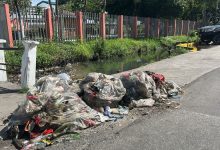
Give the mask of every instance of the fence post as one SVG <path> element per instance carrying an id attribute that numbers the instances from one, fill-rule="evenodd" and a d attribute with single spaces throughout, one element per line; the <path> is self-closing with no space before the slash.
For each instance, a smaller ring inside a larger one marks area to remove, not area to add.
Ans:
<path id="1" fill-rule="evenodd" d="M 22 42 L 25 48 L 22 58 L 21 75 L 21 84 L 22 88 L 30 88 L 35 84 L 36 76 L 36 58 L 37 46 L 39 43 L 40 42 L 32 41 L 24 41 Z"/>
<path id="2" fill-rule="evenodd" d="M 100 16 L 100 36 L 104 39 L 106 39 L 106 14 L 105 13 L 101 13 Z"/>
<path id="3" fill-rule="evenodd" d="M 181 35 L 183 35 L 183 27 L 184 23 L 182 19 L 181 24 Z"/>
<path id="4" fill-rule="evenodd" d="M 76 20 L 77 24 L 77 36 L 80 42 L 83 42 L 83 13 L 81 11 L 77 11 L 79 12 L 76 12 L 76 16 L 77 22 Z"/>
<path id="5" fill-rule="evenodd" d="M 188 24 L 187 31 L 187 35 L 188 35 L 190 28 L 190 20 L 188 20 Z"/>
<path id="6" fill-rule="evenodd" d="M 196 21 L 194 21 L 193 24 L 193 30 L 195 30 Z"/>
<path id="7" fill-rule="evenodd" d="M 0 64 L 0 81 L 5 81 L 3 82 L 7 81 L 7 78 L 6 67 L 7 66 L 3 65 Z M 4 64 L 5 64 L 5 57 L 4 50 L 0 50 L 0 63 Z M 6 43 L 6 40 L 0 39 L 0 48 L 3 48 L 4 47 L 3 44 Z"/>
<path id="8" fill-rule="evenodd" d="M 123 36 L 123 15 L 119 15 L 118 18 L 118 38 L 121 38 L 122 40 Z"/>
<path id="9" fill-rule="evenodd" d="M 167 18 L 166 23 L 166 36 L 169 36 L 169 20 Z"/>
<path id="10" fill-rule="evenodd" d="M 148 26 L 147 32 L 149 38 L 150 35 L 150 31 L 151 25 L 150 27 L 151 18 L 149 17 L 147 18 L 148 22 L 147 20 L 148 24 L 147 22 Z"/>
<path id="11" fill-rule="evenodd" d="M 159 39 L 160 37 L 160 19 L 157 19 L 158 23 L 157 21 L 157 35 Z"/>
<path id="12" fill-rule="evenodd" d="M 47 31 L 46 29 L 47 33 L 47 34 L 49 41 L 52 41 L 53 39 L 53 29 L 52 16 L 51 9 L 49 8 L 45 10 L 46 12 L 46 25 Z"/>
<path id="13" fill-rule="evenodd" d="M 1 23 L 0 32 L 0 38 L 5 39 L 7 44 L 9 47 L 13 47 L 14 46 L 13 43 L 13 41 L 12 28 L 10 16 L 9 4 L 2 4 L 4 5 L 0 7 L 0 25 Z"/>
<path id="14" fill-rule="evenodd" d="M 174 23 L 174 36 L 176 36 L 177 23 L 177 20 L 175 18 Z"/>
<path id="15" fill-rule="evenodd" d="M 138 22 L 137 16 L 134 16 L 133 19 L 133 38 L 137 38 L 137 33 L 138 35 L 137 31 L 138 33 L 137 28 L 137 20 Z"/>
<path id="16" fill-rule="evenodd" d="M 144 35 L 146 39 L 148 36 L 148 18 L 144 18 L 144 29 L 145 35 Z"/>

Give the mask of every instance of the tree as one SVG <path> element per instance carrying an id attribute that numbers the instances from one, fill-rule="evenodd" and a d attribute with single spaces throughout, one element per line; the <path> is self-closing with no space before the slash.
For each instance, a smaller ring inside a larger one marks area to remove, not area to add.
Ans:
<path id="1" fill-rule="evenodd" d="M 107 1 L 107 10 L 109 13 L 118 14 L 129 15 L 133 15 L 145 17 L 147 16 L 152 17 L 174 17 L 178 16 L 181 9 L 180 8 L 174 1 L 175 0 L 163 0 L 163 2 L 160 1 L 162 0 L 114 0 L 110 1 L 111 0 Z"/>
<path id="2" fill-rule="evenodd" d="M 217 9 L 216 9 L 218 6 L 219 0 L 178 0 L 176 3 L 182 7 L 182 17 L 186 19 L 192 19 L 196 20 L 197 19 L 201 19 L 201 18 L 205 16 L 203 16 L 204 12 L 216 12 Z"/>
<path id="3" fill-rule="evenodd" d="M 20 26 L 21 35 L 21 39 L 23 39 L 24 33 L 24 29 L 22 25 L 22 21 L 21 16 L 20 9 L 23 9 L 29 7 L 31 5 L 31 1 L 29 0 L 12 0 L 14 1 L 10 1 L 12 2 L 12 7 L 13 5 L 18 15 L 18 18 Z"/>
<path id="4" fill-rule="evenodd" d="M 210 16 L 215 16 L 219 15 L 218 10 L 218 5 L 220 0 L 59 0 L 59 6 L 60 4 L 63 9 L 71 10 L 72 11 L 79 10 L 95 12 L 100 12 L 106 10 L 109 14 L 124 15 L 132 16 L 151 17 L 155 17 L 172 18 L 172 17 L 189 20 L 208 20 L 205 18 L 209 17 L 209 14 L 213 14 Z M 106 3 L 106 9 L 105 6 L 105 1 Z"/>
<path id="5" fill-rule="evenodd" d="M 59 3 L 58 2 L 60 8 L 62 9 L 74 11 L 79 10 L 83 11 L 98 12 L 103 11 L 105 3 L 105 0 L 94 0 L 96 1 L 92 0 L 60 0 Z"/>

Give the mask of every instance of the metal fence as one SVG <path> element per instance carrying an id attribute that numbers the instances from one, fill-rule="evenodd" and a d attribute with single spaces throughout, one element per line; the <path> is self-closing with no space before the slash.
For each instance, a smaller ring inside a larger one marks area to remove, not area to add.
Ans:
<path id="1" fill-rule="evenodd" d="M 132 38 L 133 37 L 132 33 L 133 23 L 133 17 L 131 16 L 124 16 L 123 21 L 123 33 L 125 38 Z"/>
<path id="2" fill-rule="evenodd" d="M 93 40 L 99 38 L 105 34 L 106 39 L 118 38 L 119 34 L 126 38 L 158 38 L 161 36 L 186 35 L 192 30 L 196 27 L 196 22 L 192 21 L 180 20 L 172 19 L 135 17 L 131 16 L 123 16 L 123 28 L 121 25 L 122 17 L 119 20 L 119 16 L 115 15 L 107 14 L 104 16 L 97 13 L 87 12 L 83 12 L 83 15 L 80 17 L 83 25 L 79 26 L 79 17 L 76 12 L 63 11 L 59 11 L 58 14 L 53 13 L 49 18 L 48 12 L 51 12 L 47 9 L 36 7 L 30 7 L 28 8 L 20 10 L 20 17 L 15 8 L 11 8 L 10 17 L 14 44 L 17 45 L 24 39 L 34 40 L 47 42 L 48 41 L 54 40 L 59 42 L 64 41 L 76 41 L 79 36 L 78 32 L 83 34 L 83 40 Z M 52 26 L 50 25 L 48 20 L 51 20 Z M 121 31 L 122 27 L 123 29 L 123 34 Z M 105 18 L 104 23 L 103 21 L 103 17 Z M 105 26 L 103 29 L 103 23 Z M 104 29 L 106 31 L 103 33 Z M 52 27 L 52 31 L 50 30 Z"/>
<path id="3" fill-rule="evenodd" d="M 167 19 L 160 19 L 160 26 L 159 30 L 160 36 L 167 36 L 167 29 L 166 31 L 167 27 L 167 23 L 166 25 Z"/>
<path id="4" fill-rule="evenodd" d="M 77 37 L 76 35 L 77 29 L 76 18 L 76 14 L 73 12 L 65 11 L 61 11 L 57 14 L 54 14 L 53 21 L 54 36 L 54 40 L 61 41 L 76 41 Z"/>
<path id="5" fill-rule="evenodd" d="M 15 12 L 16 8 L 12 8 L 10 13 L 12 30 L 13 40 L 15 45 L 18 45 L 23 39 L 27 40 L 32 39 L 30 40 L 45 41 L 47 40 L 47 33 L 45 13 L 45 9 L 37 7 L 28 7 L 30 8 L 23 9 L 20 11 L 20 15 L 16 10 Z"/>
<path id="6" fill-rule="evenodd" d="M 151 18 L 149 24 L 150 30 L 149 28 L 149 33 L 148 37 L 149 37 L 153 38 L 158 36 L 157 33 L 158 35 L 157 31 L 158 33 L 158 19 L 154 18 Z"/>
<path id="7" fill-rule="evenodd" d="M 181 34 L 186 35 L 188 34 L 188 21 L 184 20 L 183 21 L 183 33 Z"/>
<path id="8" fill-rule="evenodd" d="M 105 20 L 106 24 L 106 37 L 107 39 L 118 38 L 118 16 L 116 15 L 106 15 L 106 22 Z"/>
<path id="9" fill-rule="evenodd" d="M 140 38 L 144 38 L 145 36 L 145 18 L 143 17 L 138 17 L 137 24 L 137 37 Z"/>
<path id="10" fill-rule="evenodd" d="M 96 39 L 100 37 L 100 17 L 99 13 L 84 12 L 83 15 L 83 22 L 84 36 L 86 40 L 91 40 Z"/>

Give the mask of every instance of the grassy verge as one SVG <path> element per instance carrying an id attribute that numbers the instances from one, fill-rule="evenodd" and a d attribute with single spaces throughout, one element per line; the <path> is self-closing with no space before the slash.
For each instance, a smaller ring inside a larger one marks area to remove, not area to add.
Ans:
<path id="1" fill-rule="evenodd" d="M 179 36 L 174 37 L 167 37 L 159 39 L 146 39 L 142 40 L 126 39 L 116 39 L 108 40 L 102 41 L 104 40 L 98 40 L 82 43 L 71 43 L 73 42 L 57 43 L 53 42 L 49 43 L 42 43 L 38 46 L 37 55 L 37 68 L 44 68 L 53 66 L 57 65 L 61 66 L 67 63 L 82 61 L 101 59 L 105 59 L 114 57 L 122 57 L 139 53 L 146 53 L 155 57 L 156 56 L 161 57 L 162 53 L 167 53 L 168 49 L 166 48 L 179 42 L 186 42 L 190 40 L 192 41 L 196 41 L 195 37 Z M 6 51 L 6 62 L 13 65 L 21 65 L 21 59 L 23 51 Z M 16 69 L 9 66 L 8 69 L 9 71 L 16 70 Z M 182 51 L 184 50 L 179 50 Z"/>
<path id="2" fill-rule="evenodd" d="M 199 40 L 199 37 L 195 31 L 193 31 L 188 35 L 190 36 L 172 36 L 162 37 L 161 39 L 161 43 L 169 47 L 175 46 L 175 45 L 179 43 L 194 42 L 196 43 L 199 42 L 200 38 Z"/>

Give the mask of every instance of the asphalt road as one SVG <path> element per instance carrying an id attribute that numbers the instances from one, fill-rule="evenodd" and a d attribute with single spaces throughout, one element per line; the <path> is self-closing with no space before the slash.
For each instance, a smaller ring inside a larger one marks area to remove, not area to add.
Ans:
<path id="1" fill-rule="evenodd" d="M 155 115 L 150 118 L 142 118 L 137 121 L 129 126 L 120 131 L 115 138 L 106 140 L 92 144 L 85 149 L 122 150 L 190 150 L 219 150 L 220 148 L 220 89 L 220 80 L 219 76 L 220 72 L 220 69 L 217 69 L 201 77 L 186 87 L 184 96 L 182 98 L 182 109 L 177 110 Z"/>

